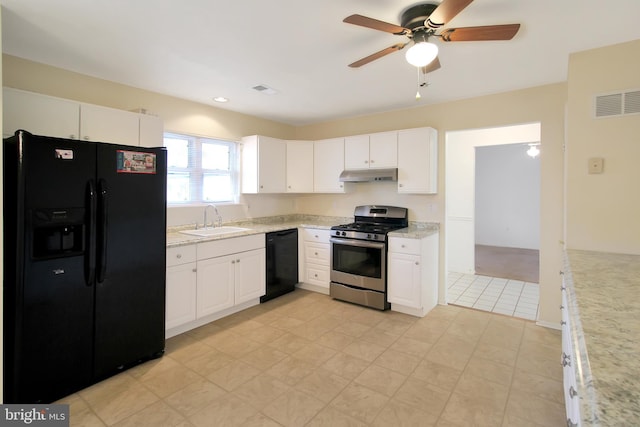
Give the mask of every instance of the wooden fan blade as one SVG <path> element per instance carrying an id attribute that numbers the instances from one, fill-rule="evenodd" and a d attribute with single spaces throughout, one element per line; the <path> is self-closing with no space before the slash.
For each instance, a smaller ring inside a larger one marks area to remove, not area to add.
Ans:
<path id="1" fill-rule="evenodd" d="M 433 61 L 424 67 L 422 67 L 422 70 L 423 74 L 426 74 L 434 71 L 442 67 L 441 66 L 439 59 L 436 57 Z"/>
<path id="2" fill-rule="evenodd" d="M 513 38 L 520 28 L 520 24 L 507 24 L 505 25 L 482 26 L 476 27 L 468 27 L 447 29 L 440 34 L 441 39 L 446 42 L 471 41 L 509 40 Z"/>
<path id="3" fill-rule="evenodd" d="M 343 20 L 343 22 L 361 26 L 398 35 L 403 35 L 411 32 L 409 30 L 400 26 L 371 18 L 357 14 L 349 16 Z"/>
<path id="4" fill-rule="evenodd" d="M 403 44 L 396 44 L 375 53 L 359 60 L 349 65 L 349 67 L 356 68 L 369 63 L 373 61 L 396 51 L 403 49 L 407 43 Z"/>
<path id="5" fill-rule="evenodd" d="M 427 19 L 425 25 L 432 29 L 436 29 L 447 23 L 472 2 L 474 0 L 443 0 Z"/>

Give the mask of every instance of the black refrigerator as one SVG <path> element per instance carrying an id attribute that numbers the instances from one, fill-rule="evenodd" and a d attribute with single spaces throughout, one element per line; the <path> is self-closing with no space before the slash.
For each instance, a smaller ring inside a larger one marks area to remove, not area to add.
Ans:
<path id="1" fill-rule="evenodd" d="M 3 141 L 4 183 L 3 187 L 4 209 L 4 403 L 49 403 L 148 359 L 161 356 L 164 351 L 166 216 L 166 150 L 36 136 L 24 131 L 17 131 L 15 135 Z"/>

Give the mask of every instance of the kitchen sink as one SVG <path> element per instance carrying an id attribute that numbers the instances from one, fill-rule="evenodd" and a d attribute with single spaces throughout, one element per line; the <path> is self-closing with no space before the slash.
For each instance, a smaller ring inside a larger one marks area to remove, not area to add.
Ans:
<path id="1" fill-rule="evenodd" d="M 232 233 L 240 232 L 250 230 L 247 228 L 227 226 L 223 226 L 221 227 L 207 228 L 191 230 L 186 230 L 180 231 L 180 233 L 197 236 L 204 237 L 222 235 Z"/>

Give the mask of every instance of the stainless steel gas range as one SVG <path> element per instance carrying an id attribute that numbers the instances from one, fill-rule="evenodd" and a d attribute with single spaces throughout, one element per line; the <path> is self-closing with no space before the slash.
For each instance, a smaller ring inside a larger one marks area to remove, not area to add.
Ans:
<path id="1" fill-rule="evenodd" d="M 387 300 L 387 276 L 386 272 L 387 258 L 387 234 L 391 231 L 397 230 L 408 226 L 408 212 L 406 208 L 390 206 L 372 205 L 356 206 L 353 223 L 335 226 L 331 227 L 331 251 L 330 294 L 332 298 L 350 302 L 382 310 L 389 309 L 390 305 Z"/>

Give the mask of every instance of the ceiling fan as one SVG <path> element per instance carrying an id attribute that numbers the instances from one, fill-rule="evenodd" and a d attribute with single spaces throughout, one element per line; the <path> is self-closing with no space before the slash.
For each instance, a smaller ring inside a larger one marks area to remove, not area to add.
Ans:
<path id="1" fill-rule="evenodd" d="M 474 0 L 443 0 L 440 4 L 428 3 L 418 4 L 407 9 L 401 14 L 401 25 L 397 25 L 356 14 L 348 16 L 343 22 L 407 37 L 410 41 L 395 44 L 380 51 L 349 64 L 349 67 L 356 68 L 369 63 L 391 53 L 402 49 L 413 40 L 413 46 L 407 51 L 406 58 L 409 63 L 422 69 L 423 73 L 429 73 L 440 68 L 437 45 L 428 41 L 430 37 L 436 37 L 445 42 L 474 41 L 503 40 L 509 40 L 513 38 L 520 28 L 520 24 L 512 24 L 469 27 L 440 29 Z"/>

